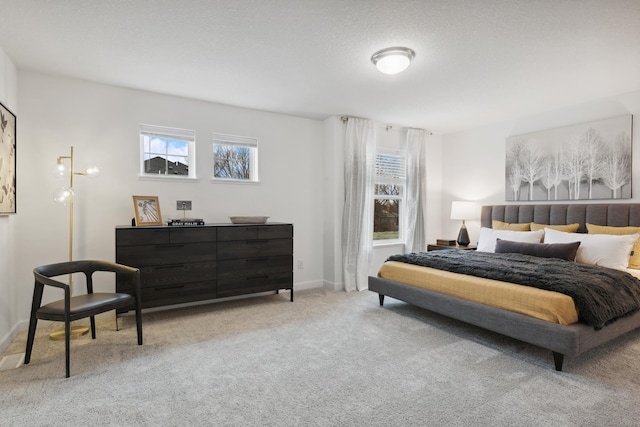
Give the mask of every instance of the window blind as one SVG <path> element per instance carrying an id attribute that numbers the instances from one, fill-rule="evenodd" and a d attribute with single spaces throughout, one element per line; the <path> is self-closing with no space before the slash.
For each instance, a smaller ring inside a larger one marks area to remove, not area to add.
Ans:
<path id="1" fill-rule="evenodd" d="M 140 135 L 145 136 L 157 136 L 172 139 L 180 140 L 190 142 L 195 142 L 196 133 L 194 130 L 184 129 L 165 127 L 150 125 L 141 124 L 139 128 Z"/>
<path id="2" fill-rule="evenodd" d="M 396 152 L 378 150 L 375 159 L 375 163 L 376 181 L 397 182 L 404 182 L 406 177 L 406 158 L 402 153 Z"/>
<path id="3" fill-rule="evenodd" d="M 213 142 L 216 144 L 232 145 L 248 147 L 257 147 L 258 143 L 257 138 L 241 136 L 221 134 L 213 133 Z"/>

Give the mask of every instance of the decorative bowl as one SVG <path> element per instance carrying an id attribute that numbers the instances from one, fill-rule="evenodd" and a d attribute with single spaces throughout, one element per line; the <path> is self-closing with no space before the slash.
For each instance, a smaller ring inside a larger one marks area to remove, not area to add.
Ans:
<path id="1" fill-rule="evenodd" d="M 265 224 L 269 217 L 267 216 L 231 216 L 233 217 L 229 217 L 232 223 L 237 224 Z"/>

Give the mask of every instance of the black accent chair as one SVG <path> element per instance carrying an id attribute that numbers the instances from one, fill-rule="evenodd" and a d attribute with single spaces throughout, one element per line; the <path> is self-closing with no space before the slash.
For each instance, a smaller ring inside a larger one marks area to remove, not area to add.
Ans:
<path id="1" fill-rule="evenodd" d="M 123 265 L 104 261 L 84 260 L 65 262 L 41 266 L 34 269 L 35 283 L 28 335 L 25 358 L 25 365 L 30 362 L 36 327 L 38 319 L 53 321 L 65 322 L 66 377 L 70 377 L 70 322 L 80 319 L 90 317 L 92 339 L 96 339 L 95 322 L 95 315 L 122 307 L 134 305 L 136 314 L 138 345 L 143 344 L 141 306 L 140 273 L 138 269 Z M 94 293 L 92 276 L 96 271 L 117 273 L 119 279 L 131 280 L 133 295 L 125 293 Z M 73 273 L 84 273 L 86 280 L 87 294 L 71 296 L 69 285 L 51 278 Z M 52 286 L 64 290 L 64 299 L 41 306 L 44 285 Z"/>

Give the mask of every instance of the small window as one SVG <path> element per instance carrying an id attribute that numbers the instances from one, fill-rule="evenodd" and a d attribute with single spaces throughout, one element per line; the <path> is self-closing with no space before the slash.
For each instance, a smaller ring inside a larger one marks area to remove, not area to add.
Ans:
<path id="1" fill-rule="evenodd" d="M 256 138 L 218 134 L 213 134 L 213 162 L 214 170 L 213 179 L 221 181 L 258 182 L 258 142 Z"/>
<path id="2" fill-rule="evenodd" d="M 149 125 L 140 125 L 141 163 L 140 175 L 145 177 L 174 178 L 182 179 L 187 178 L 196 178 L 195 171 L 195 131 Z"/>
<path id="3" fill-rule="evenodd" d="M 373 233 L 374 239 L 377 243 L 387 243 L 393 241 L 400 241 L 404 238 L 402 231 L 404 223 L 403 219 L 406 178 L 406 157 L 402 152 L 394 150 L 386 150 L 378 149 L 376 153 L 375 162 L 374 195 L 374 229 Z"/>

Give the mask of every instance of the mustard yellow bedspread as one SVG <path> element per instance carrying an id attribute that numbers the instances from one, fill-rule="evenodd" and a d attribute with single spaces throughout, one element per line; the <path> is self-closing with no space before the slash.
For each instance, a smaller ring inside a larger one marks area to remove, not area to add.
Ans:
<path id="1" fill-rule="evenodd" d="M 578 322 L 579 315 L 573 299 L 565 294 L 495 280 L 476 277 L 393 261 L 387 261 L 379 271 L 378 276 L 390 280 L 407 284 L 456 297 L 523 314 L 540 319 L 564 325 L 568 325 Z"/>

